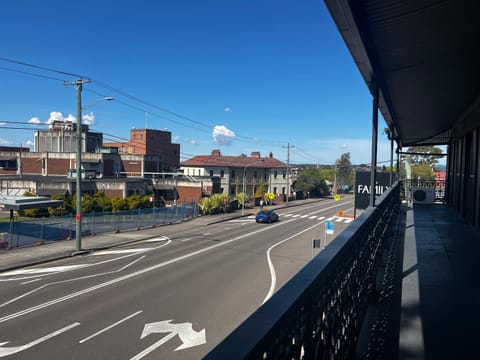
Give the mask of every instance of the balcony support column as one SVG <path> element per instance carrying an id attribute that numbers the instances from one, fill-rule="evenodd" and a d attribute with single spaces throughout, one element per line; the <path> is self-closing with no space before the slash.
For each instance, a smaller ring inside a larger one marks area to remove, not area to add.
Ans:
<path id="1" fill-rule="evenodd" d="M 376 187 L 375 188 L 376 180 L 377 154 L 378 125 L 378 106 L 379 90 L 377 85 L 375 81 L 373 81 L 370 87 L 371 92 L 373 96 L 372 122 L 372 133 L 371 156 L 371 168 L 370 191 L 370 199 L 369 206 L 374 207 L 375 203 Z"/>

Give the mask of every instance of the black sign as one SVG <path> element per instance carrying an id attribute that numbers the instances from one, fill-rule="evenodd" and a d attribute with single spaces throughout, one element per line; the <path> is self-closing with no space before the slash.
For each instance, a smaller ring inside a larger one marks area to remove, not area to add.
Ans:
<path id="1" fill-rule="evenodd" d="M 369 206 L 370 200 L 370 192 L 371 173 L 367 171 L 362 172 L 357 170 L 356 174 L 355 189 L 355 209 L 365 209 Z M 376 177 L 375 192 L 375 196 L 379 196 L 383 194 L 389 187 L 390 181 L 390 173 L 381 173 L 377 172 Z"/>

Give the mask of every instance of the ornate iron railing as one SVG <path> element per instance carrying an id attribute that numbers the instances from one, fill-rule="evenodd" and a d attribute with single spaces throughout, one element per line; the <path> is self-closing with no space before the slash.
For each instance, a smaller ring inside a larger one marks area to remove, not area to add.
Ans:
<path id="1" fill-rule="evenodd" d="M 405 194 L 404 195 L 405 198 L 411 201 L 412 199 L 412 192 L 414 188 L 425 188 L 434 189 L 435 191 L 434 201 L 444 203 L 446 202 L 446 180 L 403 180 Z"/>
<path id="2" fill-rule="evenodd" d="M 387 258 L 391 244 L 392 230 L 395 226 L 400 206 L 400 186 L 397 182 L 393 187 L 379 198 L 376 207 L 368 209 L 271 298 L 205 357 L 209 360 L 218 359 L 348 359 L 355 358 L 358 351 L 358 343 L 367 307 L 379 301 L 383 284 L 379 279 L 379 273 L 385 271 Z"/>

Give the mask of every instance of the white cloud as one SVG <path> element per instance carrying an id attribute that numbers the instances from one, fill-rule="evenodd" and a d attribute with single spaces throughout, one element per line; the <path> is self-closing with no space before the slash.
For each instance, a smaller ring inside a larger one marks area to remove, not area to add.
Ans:
<path id="1" fill-rule="evenodd" d="M 218 125 L 214 127 L 212 134 L 213 140 L 215 144 L 228 146 L 231 145 L 236 136 L 234 132 L 222 125 Z"/>
<path id="2" fill-rule="evenodd" d="M 95 121 L 95 114 L 94 116 L 93 112 L 88 113 L 90 114 L 86 114 L 82 116 L 83 123 L 88 125 L 90 126 L 94 125 Z"/>
<path id="3" fill-rule="evenodd" d="M 41 122 L 41 120 L 37 117 L 32 117 L 29 121 L 28 119 L 28 123 L 31 124 L 40 124 Z"/>
<path id="4" fill-rule="evenodd" d="M 0 145 L 3 146 L 8 146 L 13 144 L 13 142 L 9 140 L 0 138 Z"/>
<path id="5" fill-rule="evenodd" d="M 29 147 L 33 147 L 34 145 L 34 141 L 30 140 L 29 140 L 24 144 Z"/>
<path id="6" fill-rule="evenodd" d="M 6 124 L 6 122 L 0 122 L 0 126 L 5 126 Z"/>
<path id="7" fill-rule="evenodd" d="M 75 116 L 71 114 L 70 114 L 62 120 L 70 122 L 76 122 L 77 120 Z"/>
<path id="8" fill-rule="evenodd" d="M 64 119 L 63 114 L 60 112 L 50 112 L 50 116 L 47 121 L 46 123 L 49 124 L 55 121 L 63 121 Z"/>
<path id="9" fill-rule="evenodd" d="M 224 112 L 230 113 L 234 111 L 229 107 L 225 107 L 224 110 Z"/>

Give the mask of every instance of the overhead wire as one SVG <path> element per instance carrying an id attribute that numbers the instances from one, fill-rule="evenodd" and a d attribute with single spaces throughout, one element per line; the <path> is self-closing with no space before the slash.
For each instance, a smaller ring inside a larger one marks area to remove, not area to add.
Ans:
<path id="1" fill-rule="evenodd" d="M 140 98 L 122 90 L 120 90 L 108 84 L 83 75 L 28 63 L 3 57 L 0 57 L 0 61 L 2 61 L 18 65 L 29 67 L 36 69 L 83 79 L 89 79 L 96 85 L 144 105 L 158 110 L 175 117 L 188 122 L 197 126 L 188 125 L 181 121 L 173 119 L 147 110 L 120 100 L 116 99 L 116 102 L 131 108 L 174 123 L 180 125 L 189 127 L 201 131 L 211 133 L 212 125 L 206 124 L 162 107 Z M 274 141 L 267 141 L 265 140 L 259 141 L 254 138 L 236 134 L 235 139 L 236 141 L 263 146 L 281 146 L 286 142 Z M 21 73 L 26 75 L 35 76 L 46 79 L 65 82 L 64 79 L 18 70 L 0 67 L 5 70 Z M 84 90 L 96 94 L 96 92 L 85 87 Z M 305 154 L 313 159 L 315 157 L 305 152 Z"/>

